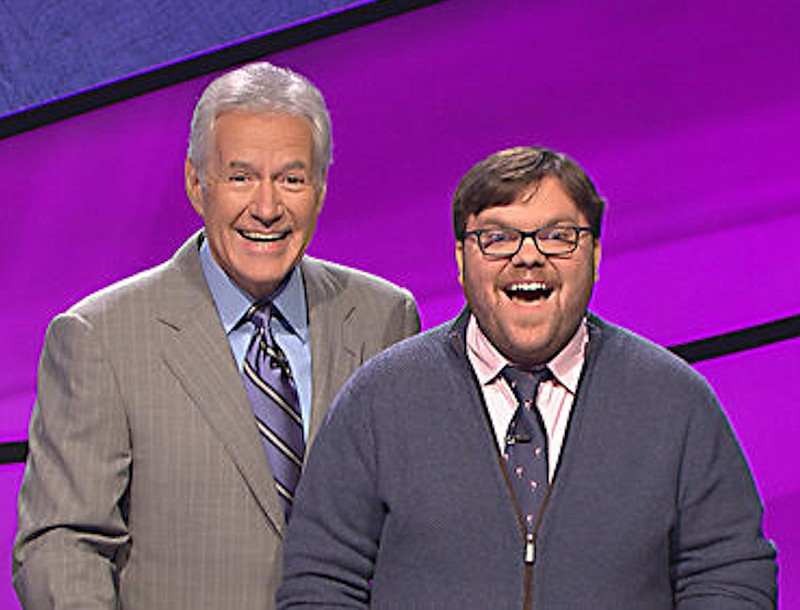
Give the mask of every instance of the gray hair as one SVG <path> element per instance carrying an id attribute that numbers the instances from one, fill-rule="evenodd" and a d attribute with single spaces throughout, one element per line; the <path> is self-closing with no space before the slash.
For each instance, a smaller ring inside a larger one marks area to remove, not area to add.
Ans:
<path id="1" fill-rule="evenodd" d="M 194 109 L 188 146 L 187 157 L 200 176 L 204 176 L 210 148 L 210 139 L 215 119 L 224 112 L 234 110 L 257 112 L 279 112 L 307 119 L 310 124 L 313 141 L 313 170 L 317 189 L 322 187 L 332 160 L 331 123 L 329 114 L 322 94 L 308 79 L 286 68 L 279 67 L 267 62 L 256 62 L 244 66 L 218 77 L 207 86 Z"/>

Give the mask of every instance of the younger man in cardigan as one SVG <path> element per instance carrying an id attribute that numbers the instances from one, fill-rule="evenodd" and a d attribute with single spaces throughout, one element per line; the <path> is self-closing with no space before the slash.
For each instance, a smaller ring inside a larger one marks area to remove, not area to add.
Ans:
<path id="1" fill-rule="evenodd" d="M 284 583 L 278 593 L 278 608 L 498 608 L 658 610 L 774 608 L 776 595 L 775 550 L 761 535 L 762 509 L 748 466 L 710 387 L 692 368 L 665 350 L 586 311 L 599 265 L 601 224 L 604 202 L 583 170 L 566 157 L 546 149 L 526 147 L 498 152 L 475 166 L 461 181 L 453 201 L 457 264 L 468 305 L 457 319 L 387 350 L 358 371 L 341 392 L 311 454 L 301 485 L 286 544 Z"/>

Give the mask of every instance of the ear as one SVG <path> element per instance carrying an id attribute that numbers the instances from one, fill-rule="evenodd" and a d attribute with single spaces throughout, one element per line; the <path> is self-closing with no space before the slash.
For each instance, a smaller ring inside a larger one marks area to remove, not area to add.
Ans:
<path id="1" fill-rule="evenodd" d="M 464 285 L 464 242 L 461 240 L 457 240 L 455 246 L 455 255 L 458 271 L 458 278 L 459 284 Z"/>
<path id="2" fill-rule="evenodd" d="M 599 279 L 599 268 L 601 257 L 601 247 L 599 239 L 595 238 L 594 240 L 593 253 L 594 282 L 597 282 Z"/>
<path id="3" fill-rule="evenodd" d="M 202 187 L 199 174 L 197 170 L 187 157 L 185 164 L 185 189 L 188 197 L 195 211 L 202 217 L 203 215 L 203 198 Z"/>
<path id="4" fill-rule="evenodd" d="M 316 200 L 315 204 L 316 214 L 319 214 L 323 206 L 326 195 L 327 189 L 327 183 L 323 181 L 323 183 L 319 190 L 316 194 Z"/>

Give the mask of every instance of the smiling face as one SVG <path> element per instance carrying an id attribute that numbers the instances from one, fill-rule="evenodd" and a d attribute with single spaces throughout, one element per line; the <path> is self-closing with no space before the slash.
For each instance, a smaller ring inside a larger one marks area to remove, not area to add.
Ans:
<path id="1" fill-rule="evenodd" d="M 531 239 L 526 239 L 518 253 L 511 258 L 489 258 L 482 254 L 473 235 L 456 243 L 456 256 L 459 272 L 459 279 L 470 307 L 484 333 L 504 356 L 514 363 L 530 366 L 547 362 L 565 346 L 575 332 L 585 313 L 591 295 L 600 255 L 598 241 L 587 232 L 582 232 L 577 249 L 568 255 L 545 256 L 538 251 Z M 523 191 L 511 204 L 488 207 L 467 217 L 466 230 L 497 228 L 511 228 L 526 231 L 557 224 L 583 226 L 588 224 L 585 216 L 564 190 L 556 177 L 546 176 L 536 185 Z"/>
<path id="2" fill-rule="evenodd" d="M 194 208 L 204 220 L 205 232 L 214 259 L 233 281 L 253 297 L 259 299 L 271 294 L 299 261 L 312 237 L 324 195 L 324 185 L 313 185 L 312 134 L 308 122 L 302 118 L 281 113 L 267 112 L 232 111 L 218 115 L 214 124 L 207 166 L 203 171 L 186 161 L 186 189 Z"/>

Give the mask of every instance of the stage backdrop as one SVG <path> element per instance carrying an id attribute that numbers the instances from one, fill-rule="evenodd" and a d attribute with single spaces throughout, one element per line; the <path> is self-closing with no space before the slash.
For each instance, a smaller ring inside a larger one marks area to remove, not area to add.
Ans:
<path id="1" fill-rule="evenodd" d="M 269 59 L 307 74 L 326 94 L 334 120 L 335 162 L 312 254 L 376 272 L 415 291 L 428 328 L 457 313 L 463 304 L 454 267 L 449 200 L 457 180 L 475 161 L 500 148 L 518 144 L 543 144 L 569 153 L 587 167 L 609 203 L 600 278 L 592 309 L 665 345 L 689 342 L 800 313 L 800 273 L 795 238 L 800 230 L 800 176 L 797 171 L 797 143 L 800 138 L 800 71 L 796 69 L 800 6 L 789 0 L 702 3 L 556 2 L 453 0 L 273 55 Z M 35 390 L 35 366 L 48 320 L 84 294 L 166 258 L 199 224 L 182 192 L 182 168 L 189 114 L 206 77 L 0 141 L 0 248 L 2 354 L 0 358 L 0 441 L 23 440 Z M 794 339 L 696 364 L 717 389 L 751 463 L 766 504 L 767 530 L 780 549 L 782 609 L 800 608 L 800 476 L 793 464 L 793 451 L 800 436 L 800 391 L 792 378 L 800 363 L 800 340 Z M 4 514 L 0 538 L 0 572 L 7 574 L 21 464 L 0 467 L 0 500 Z M 0 607 L 16 608 L 7 584 Z"/>
<path id="2" fill-rule="evenodd" d="M 172 64 L 192 55 L 200 54 L 267 31 L 275 31 L 355 7 L 374 3 L 368 0 L 355 2 L 343 0 L 294 0 L 281 2 L 257 0 L 224 0 L 181 2 L 158 0 L 84 0 L 77 2 L 66 0 L 30 1 L 0 0 L 0 117 L 34 107 L 160 66 Z"/>

